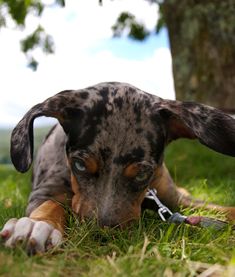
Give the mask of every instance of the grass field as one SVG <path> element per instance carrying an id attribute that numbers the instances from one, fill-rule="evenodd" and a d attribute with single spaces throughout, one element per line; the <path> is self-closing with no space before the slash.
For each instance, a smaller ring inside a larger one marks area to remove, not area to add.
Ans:
<path id="1" fill-rule="evenodd" d="M 216 231 L 209 229 L 201 229 L 184 225 L 178 226 L 161 222 L 153 212 L 145 212 L 140 220 L 132 225 L 129 230 L 107 229 L 101 229 L 92 221 L 81 224 L 69 214 L 68 219 L 68 225 L 64 242 L 61 247 L 46 254 L 33 257 L 28 257 L 20 246 L 15 250 L 5 249 L 1 244 L 0 251 L 0 276 L 7 276 L 135 276 L 224 276 L 235 276 L 235 236 L 230 226 L 222 231 Z M 211 151 L 195 142 L 181 141 L 171 144 L 166 154 L 167 164 L 176 183 L 185 187 L 195 196 L 205 200 L 227 205 L 235 205 L 235 159 L 218 154 Z M 16 173 L 11 166 L 0 166 L 0 228 L 8 218 L 23 216 L 28 194 L 30 190 L 30 175 Z M 223 218 L 223 215 L 200 210 L 196 213 Z M 189 209 L 182 212 L 188 214 L 193 213 Z"/>

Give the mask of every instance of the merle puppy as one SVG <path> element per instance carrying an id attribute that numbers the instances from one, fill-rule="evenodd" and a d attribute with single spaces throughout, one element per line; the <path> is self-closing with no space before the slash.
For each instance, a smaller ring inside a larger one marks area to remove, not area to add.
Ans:
<path id="1" fill-rule="evenodd" d="M 71 205 L 73 212 L 82 219 L 95 217 L 100 226 L 125 226 L 131 221 L 139 218 L 143 201 L 148 188 L 155 188 L 161 201 L 172 209 L 182 206 L 188 206 L 192 204 L 191 198 L 180 189 L 175 186 L 163 161 L 164 148 L 173 140 L 180 138 L 198 139 L 201 143 L 216 151 L 228 155 L 235 156 L 235 120 L 231 117 L 214 108 L 196 103 L 165 100 L 145 92 L 129 84 L 109 82 L 100 84 L 80 90 L 63 91 L 35 106 L 30 109 L 12 132 L 11 145 L 11 153 L 12 161 L 17 170 L 21 172 L 27 171 L 32 163 L 33 155 L 33 122 L 36 117 L 44 116 L 57 118 L 60 124 L 56 125 L 46 137 L 38 153 L 34 164 L 32 188 L 25 217 L 18 219 L 10 219 L 5 225 L 0 234 L 5 241 L 5 246 L 14 247 L 18 241 L 26 241 L 28 251 L 32 254 L 46 251 L 48 245 L 58 245 L 62 239 L 65 225 L 65 216 L 64 205 Z M 210 204 L 206 208 L 214 208 L 224 211 L 229 219 L 235 219 L 235 207 L 222 207 Z M 195 201 L 192 205 L 197 206 L 205 205 L 199 201 Z"/>

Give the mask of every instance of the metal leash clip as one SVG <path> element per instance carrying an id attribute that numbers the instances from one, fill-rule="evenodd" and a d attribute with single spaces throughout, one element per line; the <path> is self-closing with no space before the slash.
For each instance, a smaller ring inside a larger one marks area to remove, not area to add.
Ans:
<path id="1" fill-rule="evenodd" d="M 162 204 L 156 195 L 157 193 L 156 189 L 148 189 L 148 191 L 145 197 L 151 200 L 154 200 L 158 207 L 158 213 L 160 217 L 163 221 L 167 221 L 172 215 L 173 214 L 166 206 Z"/>
<path id="2" fill-rule="evenodd" d="M 205 217 L 201 216 L 185 216 L 177 212 L 173 213 L 164 205 L 161 202 L 157 196 L 157 192 L 156 189 L 148 189 L 145 197 L 148 199 L 152 200 L 157 204 L 158 208 L 158 213 L 163 222 L 169 221 L 167 222 L 172 223 L 179 224 L 184 223 L 188 224 L 192 226 L 197 226 L 206 228 L 211 227 L 217 230 L 219 230 L 223 229 L 228 226 L 228 223 L 224 221 L 219 220 L 212 218 Z M 235 230 L 235 224 L 233 227 L 232 225 L 232 230 Z"/>

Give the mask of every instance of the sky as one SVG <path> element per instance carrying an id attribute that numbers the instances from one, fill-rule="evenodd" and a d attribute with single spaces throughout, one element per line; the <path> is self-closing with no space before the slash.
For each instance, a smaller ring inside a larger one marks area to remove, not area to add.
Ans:
<path id="1" fill-rule="evenodd" d="M 0 30 L 0 127 L 14 127 L 21 118 L 32 106 L 65 89 L 78 89 L 93 85 L 100 82 L 113 81 L 126 82 L 136 86 L 148 92 L 170 100 L 175 97 L 170 54 L 167 30 L 163 29 L 159 35 L 152 35 L 144 42 L 133 41 L 125 37 L 119 38 L 113 38 L 111 27 L 115 22 L 121 11 L 128 11 L 136 15 L 137 19 L 145 23 L 148 29 L 153 31 L 158 17 L 158 6 L 143 0 L 104 0 L 102 7 L 98 5 L 98 0 L 67 0 L 65 8 L 54 7 L 48 8 L 40 19 L 31 16 L 27 17 L 25 30 L 19 30 L 9 20 L 9 28 Z M 39 62 L 38 70 L 34 72 L 26 66 L 27 62 L 25 56 L 20 50 L 19 41 L 35 29 L 39 22 L 54 39 L 56 48 L 54 55 L 44 55 L 38 49 L 33 53 Z M 37 119 L 37 125 L 48 124 L 48 120 Z M 53 0 L 43 0 L 49 4 Z"/>

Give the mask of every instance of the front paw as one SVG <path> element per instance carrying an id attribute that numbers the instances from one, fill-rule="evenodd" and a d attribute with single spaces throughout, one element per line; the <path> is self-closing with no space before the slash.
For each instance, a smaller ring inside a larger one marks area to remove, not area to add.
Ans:
<path id="1" fill-rule="evenodd" d="M 31 219 L 27 217 L 23 217 L 19 219 L 13 218 L 7 221 L 0 233 L 0 238 L 3 240 L 6 247 L 14 248 L 17 245 L 22 243 L 26 245 L 26 250 L 29 255 L 34 255 L 38 253 L 42 253 L 47 251 L 48 249 L 56 246 L 60 244 L 62 240 L 62 233 L 57 229 L 56 229 L 50 224 L 44 221 L 38 221 Z"/>

